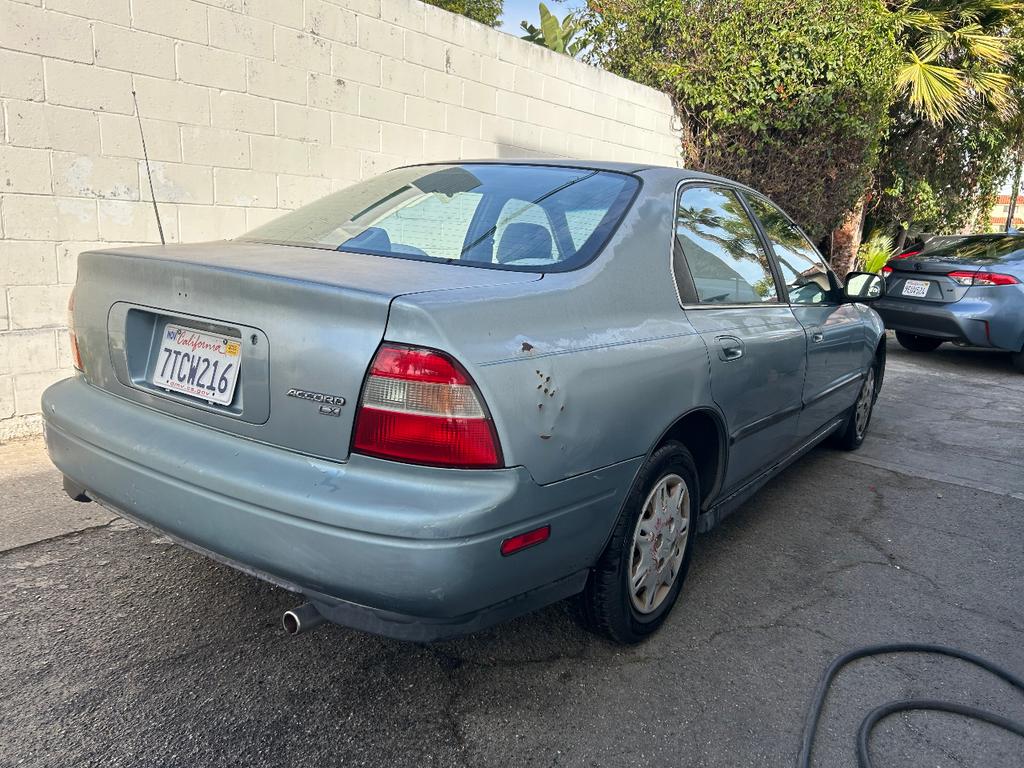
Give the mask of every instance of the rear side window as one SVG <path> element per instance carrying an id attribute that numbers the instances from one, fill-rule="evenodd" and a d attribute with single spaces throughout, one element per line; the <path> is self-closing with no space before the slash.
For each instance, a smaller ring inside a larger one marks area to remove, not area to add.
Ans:
<path id="1" fill-rule="evenodd" d="M 729 189 L 717 187 L 686 187 L 681 194 L 677 211 L 676 234 L 700 303 L 711 304 L 745 304 L 778 302 L 778 293 L 768 259 L 755 228 L 736 194 Z"/>
<path id="2" fill-rule="evenodd" d="M 562 271 L 583 265 L 598 253 L 627 210 L 639 187 L 639 179 L 623 173 L 566 167 L 469 163 L 457 165 L 435 165 L 398 169 L 360 183 L 287 214 L 244 235 L 243 240 L 274 243 L 523 271 Z"/>
<path id="3" fill-rule="evenodd" d="M 773 248 L 782 278 L 787 287 L 789 301 L 793 304 L 817 304 L 838 302 L 840 298 L 840 292 L 818 251 L 780 209 L 762 198 L 749 195 L 748 200 Z"/>

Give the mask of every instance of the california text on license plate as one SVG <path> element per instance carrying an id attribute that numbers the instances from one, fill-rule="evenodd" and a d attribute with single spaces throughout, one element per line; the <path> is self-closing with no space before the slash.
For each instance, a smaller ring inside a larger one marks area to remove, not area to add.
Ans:
<path id="1" fill-rule="evenodd" d="M 925 297 L 929 291 L 930 282 L 925 280 L 917 280 L 907 279 L 904 283 L 901 295 L 919 297 Z"/>
<path id="2" fill-rule="evenodd" d="M 237 381 L 241 346 L 239 340 L 200 332 L 184 327 L 168 324 L 164 330 L 161 348 L 151 383 L 157 386 L 204 400 L 226 405 L 231 403 Z"/>

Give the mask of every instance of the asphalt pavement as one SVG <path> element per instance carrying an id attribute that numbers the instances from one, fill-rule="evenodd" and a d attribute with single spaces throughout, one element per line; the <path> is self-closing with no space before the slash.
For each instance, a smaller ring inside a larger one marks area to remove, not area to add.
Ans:
<path id="1" fill-rule="evenodd" d="M 908 354 L 894 345 L 868 441 L 855 455 L 821 447 L 790 468 L 717 529 L 697 540 L 694 564 L 676 609 L 660 633 L 637 647 L 619 648 L 581 630 L 570 601 L 471 637 L 429 646 L 390 641 L 329 625 L 293 639 L 280 630 L 280 613 L 297 603 L 293 595 L 196 556 L 93 505 L 67 501 L 39 440 L 0 445 L 0 766 L 722 766 L 792 766 L 810 694 L 822 669 L 842 651 L 870 643 L 892 641 L 945 643 L 981 654 L 1024 676 L 1024 377 L 1003 356 L 949 347 L 927 355 Z M 853 766 L 856 727 L 866 711 L 892 698 L 941 696 L 1024 720 L 1024 698 L 981 672 L 949 659 L 902 656 L 861 662 L 838 678 L 819 735 L 815 766 Z M 947 715 L 923 713 L 893 717 L 879 727 L 872 745 L 878 767 L 1021 766 L 1024 742 L 1008 734 Z"/>

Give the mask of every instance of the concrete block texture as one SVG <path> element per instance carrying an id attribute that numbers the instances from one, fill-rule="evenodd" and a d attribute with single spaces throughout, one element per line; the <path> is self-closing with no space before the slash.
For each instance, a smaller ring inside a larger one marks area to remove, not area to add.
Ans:
<path id="1" fill-rule="evenodd" d="M 515 157 L 573 156 L 677 165 L 679 142 L 668 97 L 660 93 L 415 0 L 0 0 L 0 441 L 38 429 L 38 394 L 48 383 L 69 374 L 66 307 L 81 250 L 159 241 L 150 195 L 150 174 L 169 243 L 229 238 L 356 181 L 406 163 L 488 156 Z M 151 167 L 147 174 L 133 90 L 136 96 Z"/>

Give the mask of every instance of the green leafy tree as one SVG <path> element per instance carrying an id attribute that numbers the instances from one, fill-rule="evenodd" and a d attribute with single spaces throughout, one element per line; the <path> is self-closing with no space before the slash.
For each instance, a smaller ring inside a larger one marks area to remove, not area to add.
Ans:
<path id="1" fill-rule="evenodd" d="M 491 27 L 495 27 L 499 25 L 503 7 L 503 0 L 425 0 L 423 1 L 454 13 L 460 14 Z"/>
<path id="2" fill-rule="evenodd" d="M 949 121 L 941 125 L 918 124 L 909 130 L 903 127 L 907 116 L 900 113 L 896 126 L 884 146 L 873 199 L 869 206 L 868 225 L 894 233 L 898 246 L 902 246 L 907 237 L 919 232 L 953 233 L 965 228 L 972 229 L 980 213 L 988 208 L 1009 170 L 1012 160 L 1010 149 L 1013 139 L 1003 122 L 989 112 L 978 115 L 974 122 Z"/>
<path id="3" fill-rule="evenodd" d="M 894 18 L 878 0 L 687 0 L 602 0 L 599 6 L 592 4 L 584 22 L 593 42 L 589 57 L 615 73 L 668 91 L 682 119 L 685 165 L 734 178 L 764 191 L 792 214 L 812 237 L 821 238 L 831 230 L 867 189 L 889 119 L 888 108 L 899 61 Z"/>
<path id="4" fill-rule="evenodd" d="M 562 53 L 574 57 L 583 52 L 587 45 L 586 37 L 582 33 L 581 25 L 573 13 L 567 13 L 560 23 L 557 17 L 552 14 L 544 3 L 539 3 L 540 28 L 524 20 L 520 24 L 521 28 L 525 33 L 521 38 L 542 46 L 558 53 Z"/>
<path id="5" fill-rule="evenodd" d="M 968 2 L 913 0 L 893 7 L 902 59 L 896 80 L 897 90 L 891 109 L 892 127 L 882 147 L 880 165 L 868 208 L 868 223 L 896 234 L 896 247 L 902 246 L 907 236 L 919 231 L 952 232 L 975 225 L 980 214 L 988 208 L 1021 148 L 1024 125 L 1016 107 L 1021 97 L 1022 54 L 1021 21 L 1022 3 L 1005 0 L 972 0 Z"/>

